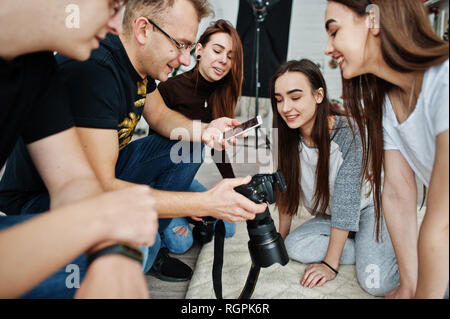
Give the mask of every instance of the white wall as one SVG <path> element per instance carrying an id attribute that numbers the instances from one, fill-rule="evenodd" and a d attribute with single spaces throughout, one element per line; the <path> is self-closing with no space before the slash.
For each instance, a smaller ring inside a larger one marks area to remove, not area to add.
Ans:
<path id="1" fill-rule="evenodd" d="M 327 82 L 330 98 L 340 98 L 342 89 L 341 78 L 339 69 L 330 69 L 329 64 L 330 58 L 324 54 L 325 47 L 327 40 L 327 35 L 325 31 L 324 24 L 325 9 L 327 4 L 327 0 L 293 0 L 292 16 L 288 52 L 288 60 L 295 59 L 307 58 L 321 65 L 321 69 Z M 239 7 L 239 0 L 209 0 L 215 12 L 215 16 L 203 20 L 199 27 L 199 35 L 203 33 L 211 21 L 219 19 L 226 19 L 236 27 Z"/>
<path id="2" fill-rule="evenodd" d="M 206 18 L 201 21 L 199 28 L 198 38 L 204 31 L 208 26 L 211 21 L 214 21 L 219 19 L 223 19 L 227 20 L 231 23 L 236 27 L 238 15 L 239 5 L 239 0 L 209 0 L 212 6 L 216 16 Z"/>
<path id="3" fill-rule="evenodd" d="M 307 58 L 321 65 L 321 69 L 327 84 L 329 98 L 340 98 L 342 90 L 341 77 L 339 68 L 335 69 L 330 68 L 329 65 L 331 58 L 324 53 L 328 37 L 325 30 L 325 11 L 327 4 L 327 0 L 293 0 L 292 14 L 288 52 L 288 60 Z"/>

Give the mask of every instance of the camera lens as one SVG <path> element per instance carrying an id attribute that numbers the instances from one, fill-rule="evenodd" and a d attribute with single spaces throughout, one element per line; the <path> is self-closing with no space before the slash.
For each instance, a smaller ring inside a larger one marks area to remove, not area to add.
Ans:
<path id="1" fill-rule="evenodd" d="M 275 263 L 279 263 L 284 266 L 288 263 L 289 259 L 284 243 L 283 239 L 277 231 L 272 218 L 271 218 L 268 206 L 264 213 L 256 215 L 255 220 L 247 220 L 247 228 L 250 239 L 248 246 L 253 264 L 260 267 L 268 267 Z M 236 187 L 235 190 L 256 203 L 261 203 L 266 202 L 272 205 L 276 200 L 276 192 L 275 185 L 278 184 L 281 192 L 286 192 L 286 187 L 282 173 L 279 171 L 274 174 L 258 174 L 254 176 L 249 184 Z"/>
<path id="2" fill-rule="evenodd" d="M 268 207 L 265 212 L 261 214 L 258 214 L 254 221 L 247 221 L 247 228 L 250 239 L 248 245 L 252 261 L 256 265 L 260 267 L 268 267 L 275 263 L 278 263 L 284 266 L 288 263 L 289 259 L 282 237 L 276 230 L 273 220 L 270 216 Z"/>

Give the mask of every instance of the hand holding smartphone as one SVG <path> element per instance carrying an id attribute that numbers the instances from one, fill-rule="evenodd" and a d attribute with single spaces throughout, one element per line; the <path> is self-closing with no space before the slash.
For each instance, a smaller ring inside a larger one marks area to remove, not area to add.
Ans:
<path id="1" fill-rule="evenodd" d="M 227 141 L 234 137 L 237 137 L 244 134 L 249 131 L 262 125 L 262 119 L 260 115 L 258 115 L 258 116 L 245 122 L 239 126 L 233 128 L 221 134 L 219 139 L 219 143 L 222 143 L 223 140 Z"/>

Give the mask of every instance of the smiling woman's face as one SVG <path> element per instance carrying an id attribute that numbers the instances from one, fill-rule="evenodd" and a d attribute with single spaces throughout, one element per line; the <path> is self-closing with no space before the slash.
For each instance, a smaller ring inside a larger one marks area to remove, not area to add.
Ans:
<path id="1" fill-rule="evenodd" d="M 325 27 L 329 37 L 325 50 L 325 54 L 329 55 L 338 61 L 340 67 L 344 78 L 349 79 L 366 73 L 369 61 L 368 59 L 369 55 L 367 51 L 368 49 L 367 42 L 369 30 L 366 21 L 366 17 L 361 17 L 349 8 L 342 4 L 333 1 L 329 1 L 326 11 L 325 18 Z"/>
<path id="2" fill-rule="evenodd" d="M 196 55 L 200 55 L 199 69 L 201 74 L 207 81 L 212 82 L 218 81 L 222 79 L 230 72 L 234 59 L 232 38 L 229 34 L 221 32 L 212 34 L 208 42 L 204 47 L 198 44 Z"/>
<path id="3" fill-rule="evenodd" d="M 308 127 L 312 127 L 314 122 L 317 108 L 317 104 L 322 102 L 323 98 L 323 89 L 314 92 L 308 79 L 303 73 L 297 72 L 287 72 L 279 77 L 276 81 L 274 95 L 277 105 L 277 110 L 290 129 L 304 129 Z"/>

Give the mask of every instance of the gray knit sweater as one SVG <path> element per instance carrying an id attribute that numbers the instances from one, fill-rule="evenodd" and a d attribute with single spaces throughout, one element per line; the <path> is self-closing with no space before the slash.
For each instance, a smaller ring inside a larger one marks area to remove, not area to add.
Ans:
<path id="1" fill-rule="evenodd" d="M 359 227 L 360 211 L 365 208 L 373 204 L 372 195 L 367 193 L 369 189 L 367 183 L 361 181 L 362 149 L 361 139 L 358 128 L 352 124 L 355 131 L 355 136 L 347 122 L 347 118 L 337 115 L 331 135 L 332 138 L 331 143 L 329 176 L 330 192 L 330 204 L 325 214 L 331 215 L 331 226 L 337 228 L 352 231 L 358 231 Z M 312 209 L 314 205 L 315 177 L 318 155 L 318 149 L 310 147 L 302 140 L 299 147 L 300 155 L 301 177 L 301 185 L 303 204 L 308 211 L 313 214 Z"/>

